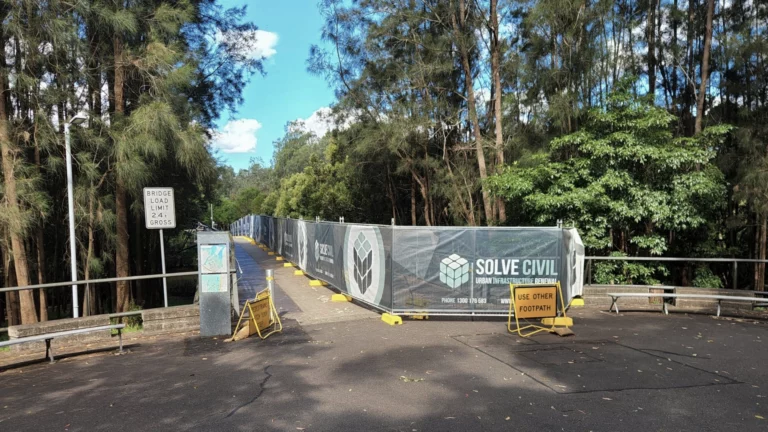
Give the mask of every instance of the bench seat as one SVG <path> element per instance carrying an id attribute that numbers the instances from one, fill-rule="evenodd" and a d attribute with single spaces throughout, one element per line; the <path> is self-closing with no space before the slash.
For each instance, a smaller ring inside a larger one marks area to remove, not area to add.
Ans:
<path id="1" fill-rule="evenodd" d="M 122 336 L 122 331 L 126 324 L 113 324 L 115 325 L 110 325 L 77 329 L 18 338 L 0 342 L 0 347 L 1 347 L 30 342 L 45 341 L 46 345 L 46 356 L 50 361 L 51 363 L 54 362 L 54 356 L 51 347 L 51 341 L 56 338 L 61 337 L 85 333 L 109 330 L 118 330 L 119 346 L 119 351 L 123 353 Z"/>
<path id="2" fill-rule="evenodd" d="M 699 299 L 717 300 L 717 315 L 719 318 L 721 311 L 721 301 L 737 301 L 757 303 L 758 302 L 764 302 L 765 298 L 740 296 L 697 294 L 685 294 L 663 293 L 607 293 L 612 299 L 612 303 L 608 310 L 615 309 L 616 313 L 619 313 L 617 302 L 618 298 L 624 297 L 659 298 L 657 297 L 666 298 Z M 662 302 L 663 313 L 668 314 L 667 302 Z"/>

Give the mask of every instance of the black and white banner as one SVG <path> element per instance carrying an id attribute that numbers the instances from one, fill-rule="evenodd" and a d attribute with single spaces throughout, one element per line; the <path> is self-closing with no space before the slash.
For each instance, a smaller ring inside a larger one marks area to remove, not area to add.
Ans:
<path id="1" fill-rule="evenodd" d="M 322 280 L 357 299 L 385 310 L 398 312 L 427 311 L 454 313 L 507 313 L 510 295 L 509 284 L 561 283 L 566 301 L 580 293 L 583 281 L 584 249 L 576 230 L 555 228 L 418 227 L 365 225 L 307 221 L 251 215 L 247 219 L 256 240 L 282 255 L 313 277 Z"/>

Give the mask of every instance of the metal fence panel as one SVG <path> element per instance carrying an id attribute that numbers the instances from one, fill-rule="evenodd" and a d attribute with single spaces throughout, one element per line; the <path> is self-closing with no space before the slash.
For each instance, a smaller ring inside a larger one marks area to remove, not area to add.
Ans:
<path id="1" fill-rule="evenodd" d="M 481 313 L 505 314 L 509 307 L 509 284 L 561 282 L 567 302 L 576 290 L 571 284 L 580 280 L 578 267 L 584 263 L 572 257 L 576 251 L 573 237 L 560 228 L 513 228 L 409 227 L 319 222 L 258 216 L 253 216 L 252 221 L 257 240 L 296 264 L 311 277 L 325 281 L 335 288 L 359 300 L 381 309 L 399 312 L 438 312 L 462 314 Z"/>

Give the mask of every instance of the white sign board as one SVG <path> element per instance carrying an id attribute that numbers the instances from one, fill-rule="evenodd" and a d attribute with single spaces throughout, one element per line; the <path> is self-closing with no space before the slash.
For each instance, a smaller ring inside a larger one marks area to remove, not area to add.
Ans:
<path id="1" fill-rule="evenodd" d="M 144 188 L 143 190 L 145 213 L 146 229 L 158 229 L 175 228 L 176 224 L 174 194 L 173 188 Z"/>

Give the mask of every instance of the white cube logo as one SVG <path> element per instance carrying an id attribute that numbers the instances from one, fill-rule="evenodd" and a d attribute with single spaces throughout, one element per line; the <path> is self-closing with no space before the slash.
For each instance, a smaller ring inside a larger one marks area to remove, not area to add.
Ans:
<path id="1" fill-rule="evenodd" d="M 468 261 L 456 254 L 453 254 L 442 260 L 440 264 L 440 281 L 450 287 L 456 289 L 469 280 L 470 273 Z"/>
<path id="2" fill-rule="evenodd" d="M 354 264 L 354 276 L 360 292 L 361 294 L 365 294 L 367 290 L 371 285 L 372 281 L 373 253 L 371 244 L 361 231 L 354 244 L 353 254 Z"/>

